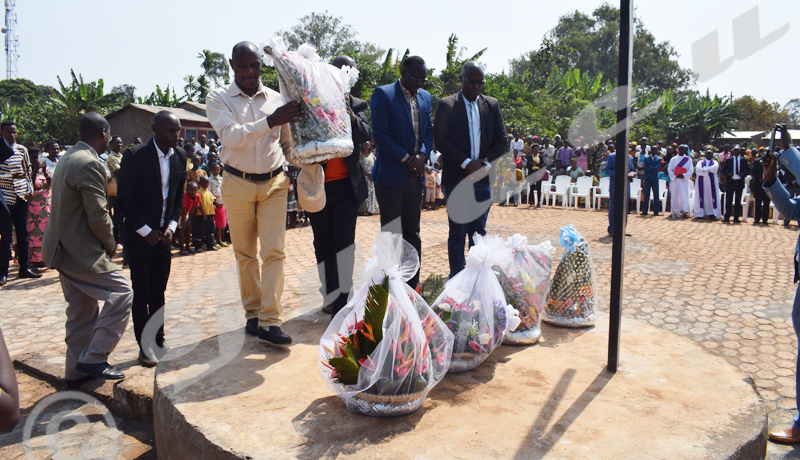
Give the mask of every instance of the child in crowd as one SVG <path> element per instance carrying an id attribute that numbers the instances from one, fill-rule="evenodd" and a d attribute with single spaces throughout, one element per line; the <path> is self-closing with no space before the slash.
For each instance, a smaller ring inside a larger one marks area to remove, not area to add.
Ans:
<path id="1" fill-rule="evenodd" d="M 206 172 L 200 168 L 202 161 L 201 155 L 193 155 L 191 158 L 193 167 L 187 173 L 187 182 L 192 181 L 200 184 L 199 178 L 202 176 L 207 176 Z"/>
<path id="2" fill-rule="evenodd" d="M 200 253 L 204 252 L 202 248 L 205 243 L 207 251 L 216 250 L 214 246 L 214 235 L 215 231 L 214 218 L 215 211 L 213 195 L 208 191 L 209 181 L 208 176 L 201 176 L 199 180 L 199 192 L 198 190 L 199 204 L 196 214 L 193 229 L 194 237 L 195 253 Z"/>
<path id="3" fill-rule="evenodd" d="M 188 216 L 194 216 L 200 204 L 198 192 L 198 184 L 195 182 L 188 182 L 186 187 L 187 189 L 184 195 L 178 234 L 179 234 L 180 255 L 194 254 L 191 243 L 192 239 L 192 231 L 193 219 L 187 219 Z"/>
<path id="4" fill-rule="evenodd" d="M 433 174 L 432 167 L 426 167 L 425 180 L 425 209 L 432 210 L 430 209 L 435 209 L 434 202 L 436 198 L 436 178 Z"/>
<path id="5" fill-rule="evenodd" d="M 214 220 L 216 231 L 216 241 L 215 248 L 230 246 L 224 242 L 222 236 L 224 228 L 227 226 L 225 205 L 224 207 L 221 195 L 221 185 L 223 179 L 221 175 L 221 167 L 220 163 L 216 162 L 211 164 L 210 170 L 211 174 L 209 180 L 210 181 L 209 190 L 214 197 L 214 205 L 215 207 Z M 209 159 L 213 158 L 214 154 L 209 153 Z"/>
<path id="6" fill-rule="evenodd" d="M 186 152 L 187 156 L 187 171 L 191 171 L 193 167 L 193 164 L 192 159 L 194 155 L 194 145 L 190 143 L 185 143 L 184 142 L 183 147 Z"/>

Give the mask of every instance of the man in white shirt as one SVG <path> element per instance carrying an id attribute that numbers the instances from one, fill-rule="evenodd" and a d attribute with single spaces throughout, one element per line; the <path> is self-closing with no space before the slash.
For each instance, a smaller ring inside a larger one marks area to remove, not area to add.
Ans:
<path id="1" fill-rule="evenodd" d="M 222 189 L 236 261 L 242 302 L 246 313 L 246 332 L 275 345 L 288 345 L 293 340 L 281 330 L 281 299 L 284 283 L 284 244 L 289 180 L 283 170 L 285 155 L 291 153 L 292 139 L 288 123 L 300 121 L 304 109 L 298 100 L 282 106 L 280 94 L 262 85 L 259 78 L 262 65 L 259 49 L 251 42 L 242 42 L 234 46 L 230 61 L 235 77 L 233 83 L 216 89 L 206 97 L 207 115 L 224 148 L 220 155 L 225 173 Z M 259 267 L 258 246 L 263 265 Z"/>
<path id="2" fill-rule="evenodd" d="M 510 145 L 509 147 L 511 151 L 517 150 L 517 153 L 522 154 L 523 152 L 524 147 L 524 143 L 522 139 L 520 139 L 518 133 L 514 133 L 514 135 L 513 140 L 510 141 Z"/>
<path id="3" fill-rule="evenodd" d="M 693 163 L 691 158 L 688 154 L 688 145 L 681 145 L 678 150 L 678 154 L 669 161 L 668 168 L 669 177 L 671 178 L 669 186 L 671 207 L 671 217 L 676 218 L 690 215 L 689 185 L 693 171 Z"/>

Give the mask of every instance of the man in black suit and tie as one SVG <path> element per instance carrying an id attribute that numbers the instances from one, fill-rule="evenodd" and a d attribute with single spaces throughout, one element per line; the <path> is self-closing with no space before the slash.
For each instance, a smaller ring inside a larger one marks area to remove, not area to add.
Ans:
<path id="1" fill-rule="evenodd" d="M 740 223 L 739 217 L 742 213 L 742 194 L 744 187 L 745 177 L 750 175 L 750 167 L 746 159 L 742 158 L 743 149 L 737 144 L 732 151 L 732 156 L 725 161 L 722 167 L 722 173 L 726 179 L 725 196 L 726 206 L 724 217 L 724 222 L 729 224 L 732 209 L 734 218 L 733 223 Z"/>
<path id="2" fill-rule="evenodd" d="M 483 70 L 476 62 L 468 62 L 463 65 L 459 79 L 462 85 L 461 92 L 440 100 L 435 114 L 434 140 L 443 160 L 442 186 L 446 199 L 449 224 L 448 251 L 451 278 L 465 267 L 465 237 L 469 236 L 469 247 L 474 244 L 472 236 L 477 233 L 485 236 L 485 228 L 491 203 L 491 186 L 488 175 L 490 164 L 507 152 L 507 138 L 502 115 L 497 100 L 480 94 L 485 83 Z"/>
<path id="3" fill-rule="evenodd" d="M 367 114 L 368 103 L 349 94 L 347 101 L 347 107 L 351 122 L 351 131 L 354 149 L 348 157 L 329 160 L 325 165 L 325 186 L 326 204 L 320 212 L 308 213 L 314 236 L 314 247 L 322 287 L 323 303 L 323 311 L 334 316 L 346 305 L 351 286 L 355 256 L 355 233 L 358 208 L 368 195 L 367 184 L 363 170 L 360 165 L 360 148 L 362 143 L 369 141 L 372 136 L 372 131 Z M 338 56 L 331 63 L 338 68 L 345 66 L 355 68 L 356 62 L 348 56 Z"/>
<path id="4" fill-rule="evenodd" d="M 153 136 L 148 142 L 129 148 L 124 152 L 119 171 L 118 201 L 125 217 L 127 259 L 130 267 L 134 296 L 132 311 L 135 336 L 140 348 L 139 359 L 145 366 L 154 366 L 167 350 L 164 340 L 164 316 L 162 308 L 165 302 L 165 292 L 170 272 L 171 262 L 170 244 L 180 216 L 186 178 L 186 151 L 177 145 L 181 126 L 179 119 L 169 111 L 160 111 L 154 116 L 152 128 Z M 154 323 L 148 327 L 145 335 L 145 327 L 152 318 Z"/>

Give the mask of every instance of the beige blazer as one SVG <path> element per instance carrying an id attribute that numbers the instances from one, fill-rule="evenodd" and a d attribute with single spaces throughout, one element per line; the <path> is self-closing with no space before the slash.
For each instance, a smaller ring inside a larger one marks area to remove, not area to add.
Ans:
<path id="1" fill-rule="evenodd" d="M 43 257 L 48 267 L 81 273 L 106 273 L 120 269 L 105 252 L 116 248 L 106 196 L 107 188 L 106 173 L 103 164 L 92 147 L 83 142 L 78 142 L 75 146 L 68 150 L 60 160 L 51 180 L 51 213 L 43 238 Z"/>

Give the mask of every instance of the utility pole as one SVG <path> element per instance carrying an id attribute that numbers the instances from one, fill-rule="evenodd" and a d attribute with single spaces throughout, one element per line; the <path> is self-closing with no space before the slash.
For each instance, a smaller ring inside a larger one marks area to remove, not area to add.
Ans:
<path id="1" fill-rule="evenodd" d="M 615 186 L 613 224 L 610 306 L 610 323 L 607 370 L 613 373 L 617 371 L 619 363 L 622 299 L 624 268 L 626 213 L 629 195 L 628 188 L 628 155 L 630 119 L 631 84 L 633 52 L 634 20 L 633 0 L 620 0 L 620 32 L 618 78 L 617 118 L 618 126 L 624 127 L 616 136 L 617 150 L 615 168 Z"/>
<path id="2" fill-rule="evenodd" d="M 18 68 L 17 66 L 19 41 L 16 32 L 16 28 L 17 18 L 15 10 L 15 4 L 16 0 L 5 0 L 5 26 L 1 30 L 5 35 L 6 67 L 6 79 L 13 79 L 18 77 Z"/>

